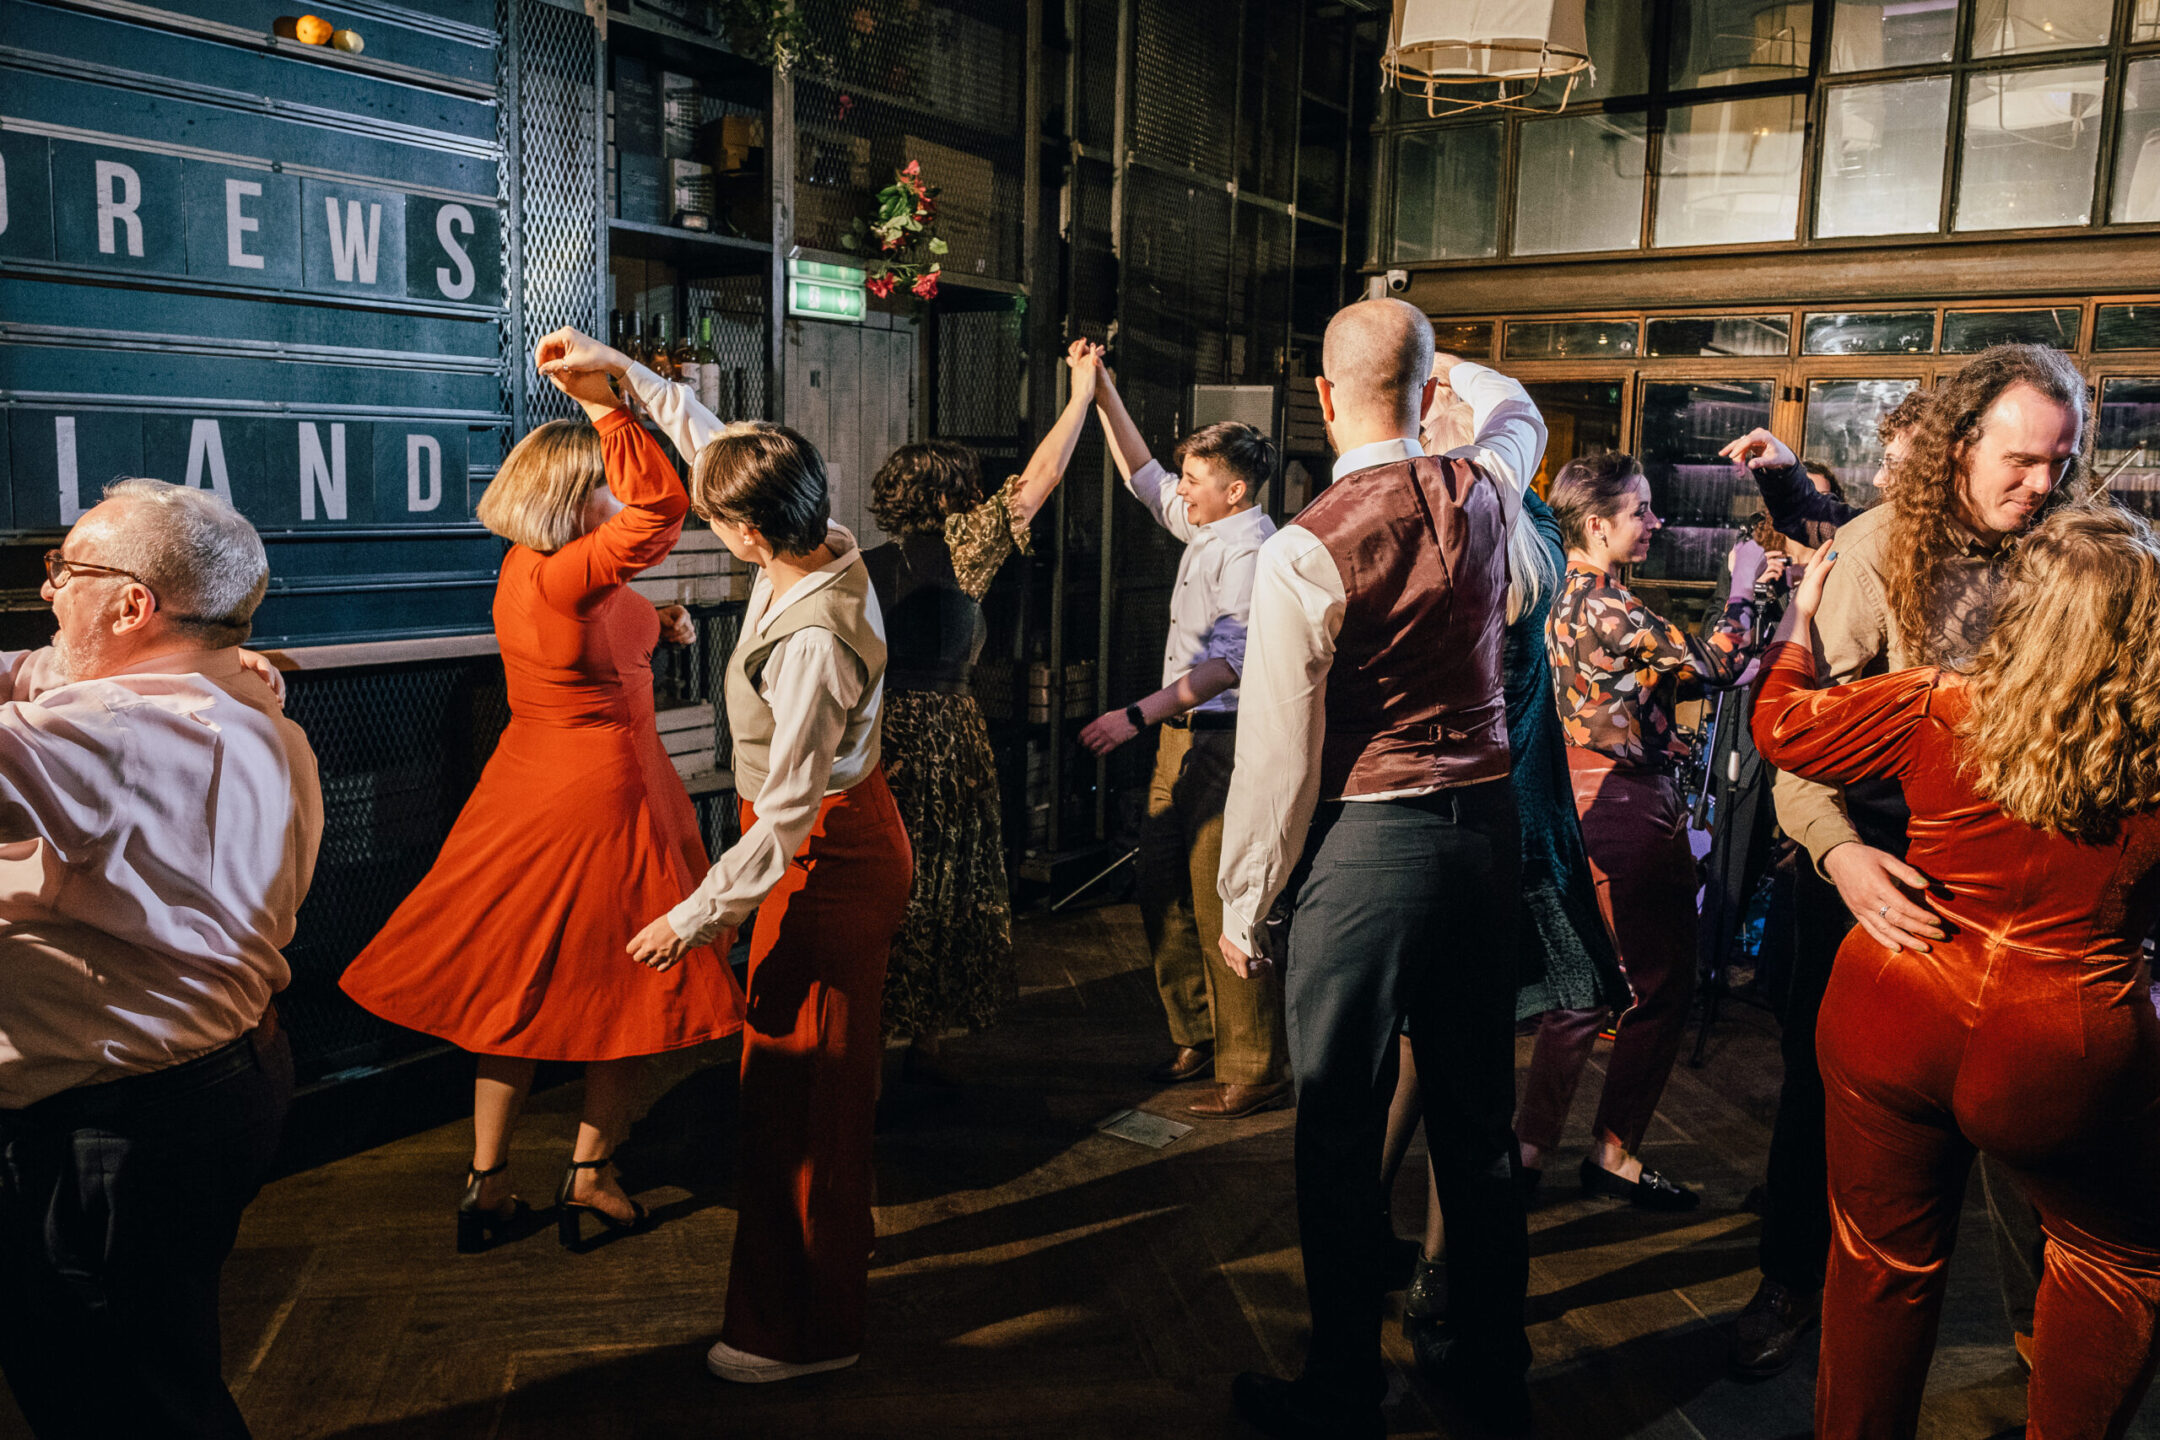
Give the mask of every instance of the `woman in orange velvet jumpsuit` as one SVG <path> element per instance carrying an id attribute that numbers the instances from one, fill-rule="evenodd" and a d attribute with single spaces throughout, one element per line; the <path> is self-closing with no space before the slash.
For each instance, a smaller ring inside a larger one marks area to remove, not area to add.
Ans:
<path id="1" fill-rule="evenodd" d="M 2140 947 L 2160 903 L 2160 546 L 2142 519 L 2104 505 L 2070 508 L 2042 523 L 2012 560 L 1991 638 L 1964 675 L 1917 668 L 1817 691 L 1810 644 L 1783 644 L 1772 651 L 1753 717 L 1757 746 L 1775 766 L 1833 784 L 1896 777 L 1911 808 L 1909 863 L 1926 874 L 1949 937 L 1928 951 L 1891 951 L 1856 928 L 1838 952 L 1816 1042 L 1826 1086 L 1833 1241 L 1824 1304 L 1815 1432 L 1824 1440 L 1914 1435 L 1966 1179 L 1977 1149 L 2006 1162 L 2041 1213 L 2048 1244 L 2035 1324 L 2028 1430 L 2031 1440 L 2121 1435 L 2151 1380 L 2160 1289 L 2160 1028 Z M 1794 608 L 1804 627 L 1826 567 L 1816 566 Z"/>

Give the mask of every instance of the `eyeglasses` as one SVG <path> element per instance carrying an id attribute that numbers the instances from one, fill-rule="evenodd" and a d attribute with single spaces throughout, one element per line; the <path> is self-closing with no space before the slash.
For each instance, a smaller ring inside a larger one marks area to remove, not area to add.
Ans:
<path id="1" fill-rule="evenodd" d="M 75 573 L 117 575 L 134 580 L 155 592 L 147 580 L 131 571 L 66 558 L 60 549 L 55 548 L 45 552 L 43 559 L 48 580 L 56 591 L 65 587 Z"/>

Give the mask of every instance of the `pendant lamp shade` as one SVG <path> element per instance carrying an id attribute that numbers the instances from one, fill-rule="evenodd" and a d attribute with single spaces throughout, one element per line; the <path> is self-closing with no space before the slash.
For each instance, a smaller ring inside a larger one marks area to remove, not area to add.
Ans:
<path id="1" fill-rule="evenodd" d="M 1545 80 L 1565 79 L 1561 109 L 1579 76 L 1591 68 L 1586 39 L 1585 0 L 1394 0 L 1389 46 L 1382 59 L 1383 69 L 1406 93 L 1424 95 L 1429 113 L 1436 116 L 1489 107 L 1519 108 Z M 1497 83 L 1497 94 L 1484 93 Z"/>

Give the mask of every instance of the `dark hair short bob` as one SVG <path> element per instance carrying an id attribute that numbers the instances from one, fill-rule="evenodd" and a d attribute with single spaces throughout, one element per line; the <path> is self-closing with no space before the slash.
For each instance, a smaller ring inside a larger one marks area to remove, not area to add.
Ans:
<path id="1" fill-rule="evenodd" d="M 980 460 L 972 448 L 949 440 L 930 440 L 900 446 L 873 476 L 870 510 L 882 529 L 895 536 L 927 532 L 942 533 L 947 517 L 973 509 L 983 500 Z"/>
<path id="2" fill-rule="evenodd" d="M 1563 466 L 1551 484 L 1547 502 L 1554 513 L 1568 549 L 1588 549 L 1590 520 L 1610 520 L 1627 508 L 1643 470 L 1634 456 L 1619 451 L 1580 456 Z"/>
<path id="3" fill-rule="evenodd" d="M 825 466 L 817 449 L 797 431 L 767 422 L 733 424 L 697 454 L 688 488 L 694 511 L 708 521 L 719 519 L 755 527 L 779 555 L 800 555 L 815 550 L 826 541 L 830 514 L 829 490 Z"/>
<path id="4" fill-rule="evenodd" d="M 1270 439 L 1254 426 L 1238 422 L 1219 422 L 1201 428 L 1186 436 L 1172 453 L 1172 469 L 1181 470 L 1188 459 L 1197 457 L 1211 462 L 1246 483 L 1248 500 L 1258 499 L 1275 471 L 1276 447 Z"/>

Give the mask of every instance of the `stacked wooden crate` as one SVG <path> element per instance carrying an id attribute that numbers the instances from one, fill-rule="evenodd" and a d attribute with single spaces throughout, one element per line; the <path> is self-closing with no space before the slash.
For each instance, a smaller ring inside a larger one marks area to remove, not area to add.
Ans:
<path id="1" fill-rule="evenodd" d="M 752 577 L 750 568 L 736 560 L 713 530 L 694 520 L 687 525 L 672 553 L 629 583 L 657 606 L 707 607 L 747 598 Z M 732 788 L 732 778 L 725 767 L 728 757 L 718 753 L 714 705 L 704 703 L 667 708 L 657 712 L 656 721 L 667 753 L 693 796 Z"/>
<path id="2" fill-rule="evenodd" d="M 747 599 L 752 577 L 750 568 L 734 558 L 716 533 L 694 519 L 687 525 L 672 553 L 630 583 L 634 589 L 657 605 L 706 606 Z"/>

